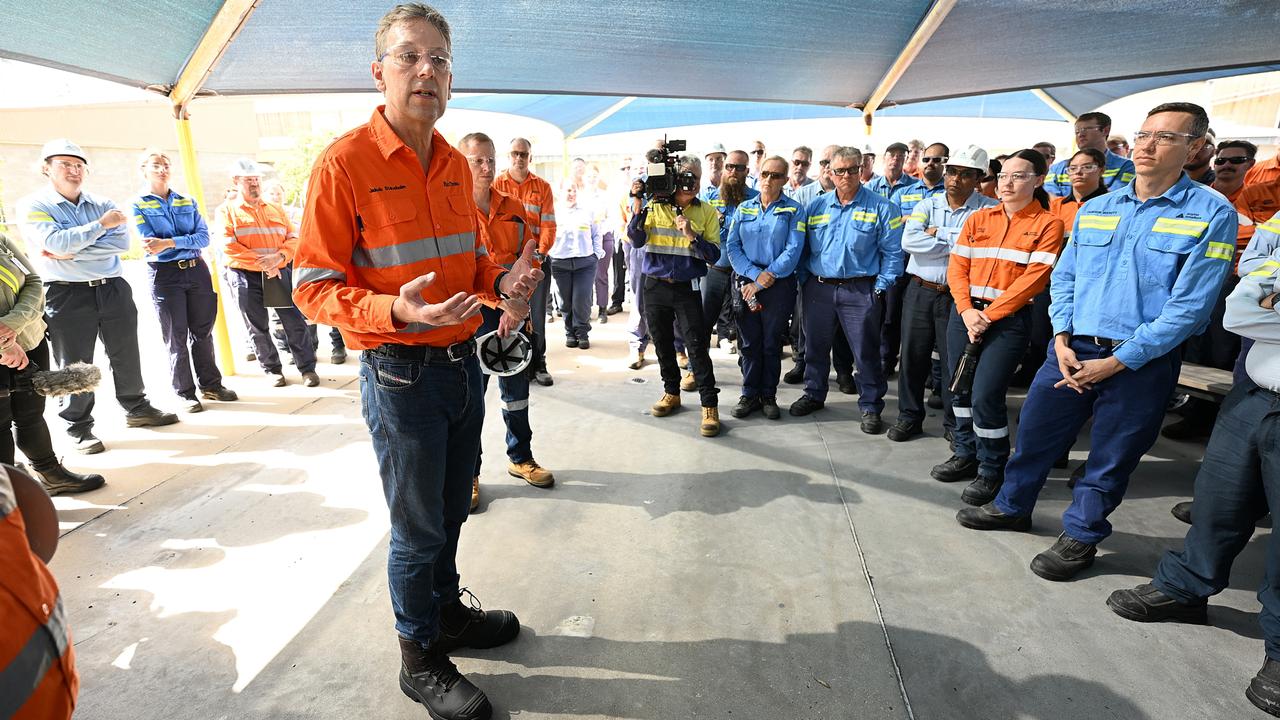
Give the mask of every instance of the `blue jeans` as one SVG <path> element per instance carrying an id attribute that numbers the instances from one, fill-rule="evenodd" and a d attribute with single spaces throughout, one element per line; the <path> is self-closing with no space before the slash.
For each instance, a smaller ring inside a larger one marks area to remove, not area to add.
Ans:
<path id="1" fill-rule="evenodd" d="M 368 351 L 362 352 L 361 375 L 362 413 L 369 428 L 390 516 L 391 529 L 388 559 L 388 580 L 397 633 L 426 646 L 438 633 L 440 599 L 454 599 L 460 590 L 456 554 L 461 526 L 468 516 L 473 473 L 478 455 L 484 412 L 482 380 L 478 361 L 473 356 L 457 363 L 394 359 Z"/>
<path id="2" fill-rule="evenodd" d="M 222 376 L 216 364 L 212 333 L 217 313 L 217 297 L 213 289 L 209 269 L 201 258 L 195 258 L 195 266 L 184 269 L 178 267 L 177 262 L 148 262 L 148 269 L 152 283 L 152 297 L 169 354 L 172 385 L 175 392 L 182 397 L 195 398 L 197 383 L 202 390 L 216 388 L 222 385 Z M 195 376 L 191 373 L 194 364 Z"/>
<path id="3" fill-rule="evenodd" d="M 1152 583 L 1167 595 L 1183 603 L 1199 602 L 1227 588 L 1232 563 L 1253 535 L 1255 523 L 1268 513 L 1271 504 L 1280 509 L 1280 395 L 1259 388 L 1249 379 L 1235 386 L 1223 403 L 1195 483 L 1192 526 L 1187 533 L 1182 552 L 1166 552 L 1159 564 Z M 1267 656 L 1280 660 L 1280 535 L 1273 533 L 1268 545 L 1266 579 L 1257 597 L 1264 606 L 1259 619 L 1265 632 Z"/>
<path id="4" fill-rule="evenodd" d="M 532 459 L 531 442 L 532 434 L 528 411 L 529 401 L 529 375 L 523 371 L 510 376 L 497 378 L 501 399 L 503 404 L 502 415 L 506 430 L 506 443 L 508 460 L 513 463 L 522 463 Z M 486 334 L 497 329 L 501 315 L 501 310 L 486 307 L 482 307 L 481 311 L 483 322 L 477 336 Z M 492 376 L 488 374 L 482 374 L 484 392 L 486 392 Z M 480 455 L 478 454 L 474 474 L 479 477 L 481 466 Z"/>
<path id="5" fill-rule="evenodd" d="M 781 374 L 782 349 L 788 321 L 795 303 L 796 291 L 795 275 L 777 279 L 770 288 L 758 291 L 756 297 L 764 309 L 758 312 L 750 312 L 743 303 L 737 302 L 740 346 L 740 362 L 743 375 L 742 395 L 746 397 L 775 398 Z M 739 286 L 735 281 L 729 292 L 740 294 Z"/>
<path id="6" fill-rule="evenodd" d="M 1132 471 L 1157 439 L 1169 396 L 1179 375 L 1181 360 L 1177 350 L 1152 360 L 1137 370 L 1124 369 L 1081 394 L 1067 387 L 1053 387 L 1062 378 L 1054 345 L 1050 345 L 1047 358 L 1032 382 L 1020 415 L 1019 442 L 1007 465 L 1004 484 L 993 504 L 1003 513 L 1019 516 L 1030 515 L 1053 463 L 1069 450 L 1084 423 L 1093 415 L 1090 452 L 1085 474 L 1074 487 L 1072 503 L 1063 514 L 1064 532 L 1070 537 L 1084 543 L 1097 544 L 1110 535 L 1112 527 L 1106 518 L 1121 503 Z M 1081 338 L 1074 338 L 1070 344 L 1079 361 L 1108 357 L 1112 351 Z"/>
<path id="7" fill-rule="evenodd" d="M 999 477 L 1003 475 L 1010 448 L 1007 405 L 1007 393 L 1010 379 L 1026 352 L 1031 324 L 1031 309 L 1028 305 L 1012 315 L 992 323 L 982 336 L 981 350 L 971 393 L 951 397 L 955 420 L 955 454 L 961 457 L 978 457 L 980 474 L 987 477 Z M 967 330 L 960 315 L 953 312 L 949 320 L 946 344 L 949 356 L 948 365 L 954 372 L 968 342 Z"/>
<path id="8" fill-rule="evenodd" d="M 588 340 L 591 328 L 592 290 L 597 262 L 597 258 L 593 255 L 568 258 L 556 258 L 552 260 L 552 275 L 561 298 L 565 333 L 567 339 Z"/>
<path id="9" fill-rule="evenodd" d="M 828 391 L 833 339 L 837 326 L 842 327 L 852 349 L 857 370 L 856 381 L 859 394 L 858 406 L 864 412 L 882 413 L 884 406 L 883 398 L 887 390 L 887 380 L 883 370 L 881 351 L 882 300 L 873 293 L 875 278 L 859 279 L 840 286 L 820 283 L 811 276 L 802 288 L 806 365 L 804 378 L 805 394 L 817 401 L 825 401 Z"/>

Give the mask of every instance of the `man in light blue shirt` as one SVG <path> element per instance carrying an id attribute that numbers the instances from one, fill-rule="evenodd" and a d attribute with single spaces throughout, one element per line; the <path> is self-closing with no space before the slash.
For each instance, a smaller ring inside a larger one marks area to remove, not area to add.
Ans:
<path id="1" fill-rule="evenodd" d="M 1080 115 L 1073 126 L 1078 149 L 1092 148 L 1104 153 L 1106 158 L 1106 164 L 1103 169 L 1102 184 L 1112 192 L 1132 182 L 1135 172 L 1133 160 L 1111 152 L 1107 144 L 1112 122 L 1110 116 L 1100 112 L 1091 112 Z M 1043 187 L 1050 195 L 1070 196 L 1072 192 L 1070 176 L 1067 170 L 1071 158 L 1067 157 L 1051 165 Z"/>
<path id="2" fill-rule="evenodd" d="M 946 330 L 948 321 L 955 312 L 954 301 L 947 287 L 947 266 L 951 251 L 967 218 L 976 210 L 998 204 L 995 200 L 975 191 L 988 168 L 987 152 L 976 146 L 971 146 L 947 160 L 943 192 L 913 202 L 913 209 L 906 222 L 902 245 L 909 257 L 907 264 L 907 283 L 903 298 L 901 368 L 898 381 L 899 417 L 887 433 L 890 441 L 903 442 L 921 434 L 925 415 L 924 396 L 926 378 L 930 375 L 935 359 L 947 358 Z M 955 423 L 949 394 L 950 368 L 942 362 L 939 382 L 945 410 L 944 430 L 953 430 Z M 939 148 L 936 144 L 925 151 L 927 160 Z M 925 163 L 926 172 L 930 172 L 933 163 Z"/>
<path id="3" fill-rule="evenodd" d="M 129 237 L 124 227 L 128 217 L 110 200 L 93 197 L 81 189 L 89 168 L 84 151 L 65 138 L 44 144 L 42 173 L 51 180 L 49 187 L 21 201 L 22 233 L 34 255 L 38 254 L 39 273 L 46 283 L 46 320 L 55 360 L 63 367 L 75 362 L 93 363 L 96 343 L 100 337 L 109 358 L 117 400 L 125 410 L 128 427 L 168 425 L 179 421 L 176 415 L 155 409 L 145 397 L 137 335 L 137 312 L 130 285 L 123 279 L 120 255 L 129 249 Z M 74 439 L 76 450 L 86 454 L 100 453 L 106 448 L 93 433 L 94 392 L 76 394 L 63 400 L 60 415 L 68 424 L 68 434 Z"/>
<path id="4" fill-rule="evenodd" d="M 1031 570 L 1047 580 L 1066 581 L 1093 563 L 1097 545 L 1112 532 L 1107 517 L 1122 501 L 1131 472 L 1155 441 L 1181 367 L 1179 344 L 1204 329 L 1234 256 L 1237 212 L 1220 194 L 1189 179 L 1182 167 L 1204 144 L 1209 120 L 1203 108 L 1190 103 L 1170 103 L 1154 107 L 1134 139 L 1135 182 L 1088 201 L 1078 210 L 1071 237 L 1052 275 L 1050 314 L 1056 341 L 1030 387 L 1022 412 L 1016 451 L 1007 464 L 1004 483 L 993 503 L 959 511 L 959 523 L 973 529 L 1028 529 L 1036 499 L 1054 462 L 1068 450 L 1085 421 L 1094 417 L 1089 462 L 1063 518 L 1064 531 L 1052 547 L 1032 560 Z"/>
<path id="5" fill-rule="evenodd" d="M 909 149 L 904 143 L 896 142 L 891 144 L 886 148 L 882 162 L 884 174 L 876 176 L 864 184 L 869 190 L 887 199 L 891 199 L 894 194 L 901 189 L 917 182 L 916 178 L 908 175 L 904 172 L 905 160 Z"/>

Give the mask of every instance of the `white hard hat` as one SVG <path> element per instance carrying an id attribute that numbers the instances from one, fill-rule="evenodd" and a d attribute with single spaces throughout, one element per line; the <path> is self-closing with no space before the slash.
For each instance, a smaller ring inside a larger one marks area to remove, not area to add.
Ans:
<path id="1" fill-rule="evenodd" d="M 708 151 L 704 153 L 704 157 L 709 157 L 710 155 L 717 154 L 727 155 L 727 151 L 722 143 L 714 143 Z"/>
<path id="2" fill-rule="evenodd" d="M 229 169 L 229 173 L 231 177 L 261 177 L 263 174 L 259 165 L 255 162 L 247 158 L 241 158 L 232 163 Z"/>
<path id="3" fill-rule="evenodd" d="M 988 172 L 989 168 L 988 155 L 986 151 L 974 144 L 956 153 L 950 155 L 945 165 L 976 169 L 984 173 Z"/>
<path id="4" fill-rule="evenodd" d="M 42 159 L 47 160 L 51 157 L 60 155 L 64 155 L 76 157 L 86 163 L 88 162 L 85 153 L 79 146 L 67 139 L 63 138 L 59 138 L 46 142 L 42 149 Z"/>

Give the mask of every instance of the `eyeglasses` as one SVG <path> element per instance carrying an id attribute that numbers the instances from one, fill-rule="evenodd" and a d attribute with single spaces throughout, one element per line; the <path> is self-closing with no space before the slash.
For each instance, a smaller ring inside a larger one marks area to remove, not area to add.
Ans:
<path id="1" fill-rule="evenodd" d="M 945 156 L 925 156 L 921 158 L 921 162 L 928 164 L 943 164 L 950 158 Z"/>
<path id="2" fill-rule="evenodd" d="M 976 178 L 980 176 L 980 170 L 950 166 L 944 170 L 946 176 L 951 177 L 968 177 L 970 176 Z"/>
<path id="3" fill-rule="evenodd" d="M 1101 126 L 1095 125 L 1088 126 L 1084 126 L 1078 127 L 1074 129 L 1074 135 L 1080 135 L 1085 134 L 1091 131 L 1096 131 L 1101 130 Z"/>
<path id="4" fill-rule="evenodd" d="M 510 152 L 510 157 L 518 159 L 526 159 L 530 157 L 530 152 L 524 151 L 518 151 L 514 150 Z"/>
<path id="5" fill-rule="evenodd" d="M 755 155 L 760 156 L 764 154 L 764 150 L 762 149 L 755 149 L 751 151 L 751 154 Z"/>
<path id="6" fill-rule="evenodd" d="M 748 168 L 747 164 L 726 163 L 724 167 L 732 172 L 746 172 Z"/>
<path id="7" fill-rule="evenodd" d="M 762 179 L 768 180 L 771 179 L 782 179 L 786 177 L 785 173 L 770 171 L 761 171 L 760 175 Z"/>
<path id="8" fill-rule="evenodd" d="M 1068 166 L 1067 169 L 1068 173 L 1086 173 L 1093 172 L 1099 169 L 1099 165 L 1095 163 L 1090 163 L 1084 165 Z"/>
<path id="9" fill-rule="evenodd" d="M 1248 162 L 1250 158 L 1246 156 L 1223 157 L 1219 156 L 1214 159 L 1214 164 L 1219 166 L 1225 164 L 1240 165 Z"/>
<path id="10" fill-rule="evenodd" d="M 1023 172 L 1016 172 L 1010 173 L 1002 172 L 995 175 L 997 181 L 1011 180 L 1018 183 L 1027 182 L 1037 177 L 1037 173 Z"/>
<path id="11" fill-rule="evenodd" d="M 860 168 L 856 166 L 849 167 L 832 167 L 831 172 L 833 175 L 842 177 L 846 175 L 854 176 L 858 175 Z"/>
<path id="12" fill-rule="evenodd" d="M 451 55 L 447 51 L 440 49 L 421 51 L 411 49 L 398 48 L 387 51 L 379 60 L 383 61 L 389 57 L 395 65 L 405 69 L 415 69 L 425 60 L 429 61 L 434 72 L 445 73 L 451 71 L 452 61 Z"/>
<path id="13" fill-rule="evenodd" d="M 820 167 L 824 167 L 824 168 L 829 166 L 831 161 L 827 159 L 824 159 L 819 161 L 819 163 Z"/>
<path id="14" fill-rule="evenodd" d="M 155 170 L 166 170 L 170 169 L 170 163 L 153 163 L 155 162 L 145 164 L 144 167 Z"/>
<path id="15" fill-rule="evenodd" d="M 84 172 L 87 170 L 87 166 L 81 162 L 71 162 L 63 160 L 58 160 L 51 163 L 56 167 L 69 172 Z"/>
<path id="16" fill-rule="evenodd" d="M 479 166 L 487 165 L 491 167 L 496 166 L 496 159 L 493 157 L 471 156 L 467 156 L 468 161 L 473 164 Z"/>
<path id="17" fill-rule="evenodd" d="M 799 160 L 793 159 L 791 164 L 801 167 L 808 167 L 812 164 L 810 160 Z"/>
<path id="18" fill-rule="evenodd" d="M 625 173 L 629 173 L 630 169 L 632 168 L 628 165 L 624 165 L 619 168 L 619 172 Z"/>
<path id="19" fill-rule="evenodd" d="M 1200 136 L 1189 133 L 1185 133 L 1166 131 L 1153 132 L 1151 131 L 1138 131 L 1133 134 L 1133 145 L 1136 146 L 1145 144 L 1149 141 L 1154 139 L 1157 146 L 1171 146 L 1179 144 L 1178 138 L 1185 138 L 1191 140 Z"/>

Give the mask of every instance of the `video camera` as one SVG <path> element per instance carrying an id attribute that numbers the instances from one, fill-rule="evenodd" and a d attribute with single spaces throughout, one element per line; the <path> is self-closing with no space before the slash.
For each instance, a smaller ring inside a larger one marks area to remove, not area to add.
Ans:
<path id="1" fill-rule="evenodd" d="M 681 190 L 697 192 L 698 186 L 698 177 L 693 172 L 678 172 L 679 154 L 687 149 L 687 142 L 683 140 L 666 140 L 665 135 L 662 147 L 650 150 L 646 153 L 647 169 L 647 178 L 644 185 L 644 194 L 653 202 L 670 204 L 675 193 Z"/>

